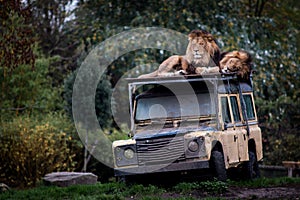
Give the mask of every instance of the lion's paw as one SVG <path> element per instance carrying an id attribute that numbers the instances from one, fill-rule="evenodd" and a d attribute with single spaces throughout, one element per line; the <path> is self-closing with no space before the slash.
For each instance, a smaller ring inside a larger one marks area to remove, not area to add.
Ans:
<path id="1" fill-rule="evenodd" d="M 200 75 L 206 74 L 207 69 L 204 67 L 197 67 L 195 70 L 196 75 L 197 74 L 201 74 Z"/>

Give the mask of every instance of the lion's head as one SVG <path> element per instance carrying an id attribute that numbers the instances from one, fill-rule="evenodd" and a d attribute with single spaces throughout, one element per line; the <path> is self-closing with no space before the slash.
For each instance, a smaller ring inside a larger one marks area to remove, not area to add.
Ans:
<path id="1" fill-rule="evenodd" d="M 252 60 L 250 55 L 248 52 L 244 51 L 240 50 L 242 51 L 233 51 L 225 54 L 221 60 L 220 63 L 220 67 L 222 72 L 225 73 L 229 73 L 236 72 L 239 77 L 244 78 L 248 78 L 247 76 L 250 74 L 251 70 L 251 62 Z"/>
<path id="2" fill-rule="evenodd" d="M 200 30 L 194 30 L 188 35 L 189 39 L 189 43 L 186 52 L 186 58 L 190 64 L 194 67 L 204 67 L 219 66 L 220 49 L 219 48 L 216 42 L 216 41 L 212 35 L 206 31 Z"/>

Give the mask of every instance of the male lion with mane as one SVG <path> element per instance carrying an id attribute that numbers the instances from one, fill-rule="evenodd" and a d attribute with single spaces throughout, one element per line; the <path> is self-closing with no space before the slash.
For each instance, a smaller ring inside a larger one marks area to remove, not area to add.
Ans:
<path id="1" fill-rule="evenodd" d="M 214 38 L 211 34 L 206 31 L 202 30 L 193 30 L 188 36 L 189 40 L 188 47 L 187 45 L 186 55 L 174 55 L 168 58 L 160 64 L 157 70 L 151 73 L 139 76 L 139 78 L 150 78 L 160 76 L 180 75 L 181 74 L 185 75 L 190 74 L 203 74 L 210 73 L 219 72 L 219 67 L 220 50 Z"/>

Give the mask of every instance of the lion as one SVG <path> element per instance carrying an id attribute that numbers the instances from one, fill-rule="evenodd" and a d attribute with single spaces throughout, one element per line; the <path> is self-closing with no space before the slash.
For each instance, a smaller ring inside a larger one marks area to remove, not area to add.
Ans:
<path id="1" fill-rule="evenodd" d="M 220 66 L 221 72 L 225 74 L 232 73 L 236 73 L 238 77 L 244 79 L 248 79 L 252 69 L 251 68 L 252 63 L 251 65 L 252 60 L 251 56 L 247 51 L 242 50 L 238 51 L 226 52 L 221 55 Z"/>
<path id="2" fill-rule="evenodd" d="M 206 31 L 202 30 L 194 30 L 189 33 L 188 37 L 189 41 L 186 51 L 186 55 L 174 55 L 168 58 L 160 64 L 157 70 L 151 73 L 139 76 L 139 78 L 148 78 L 160 76 L 182 75 L 195 74 L 203 74 L 213 72 L 219 72 L 220 70 L 219 68 L 220 50 L 214 38 L 211 34 Z"/>

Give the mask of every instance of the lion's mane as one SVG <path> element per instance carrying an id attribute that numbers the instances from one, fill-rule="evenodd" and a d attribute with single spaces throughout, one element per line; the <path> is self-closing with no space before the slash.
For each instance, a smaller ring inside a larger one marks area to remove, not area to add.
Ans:
<path id="1" fill-rule="evenodd" d="M 220 50 L 214 37 L 209 32 L 202 30 L 194 30 L 188 35 L 189 39 L 189 44 L 188 44 L 185 57 L 190 64 L 195 67 L 210 67 L 219 66 L 220 52 Z M 196 50 L 201 54 L 201 58 L 196 59 L 195 56 L 195 50 Z"/>

